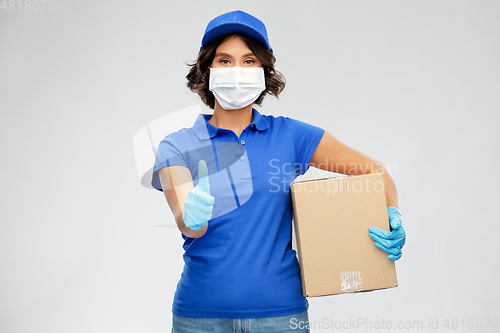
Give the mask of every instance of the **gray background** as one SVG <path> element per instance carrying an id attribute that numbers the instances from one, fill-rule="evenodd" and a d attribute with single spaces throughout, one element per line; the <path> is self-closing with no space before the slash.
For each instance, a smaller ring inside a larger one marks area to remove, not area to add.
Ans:
<path id="1" fill-rule="evenodd" d="M 343 142 L 389 165 L 397 185 L 404 226 L 408 235 L 402 259 L 396 263 L 400 287 L 368 293 L 310 298 L 310 321 L 355 321 L 359 318 L 379 322 L 422 322 L 426 332 L 429 320 L 437 320 L 442 331 L 447 318 L 458 320 L 457 333 L 471 317 L 476 325 L 499 318 L 498 202 L 499 196 L 498 113 L 500 106 L 500 4 L 499 0 L 463 1 L 171 1 L 91 1 L 55 1 L 53 10 L 24 10 L 16 1 L 14 10 L 0 10 L 1 209 L 0 217 L 0 331 L 5 333 L 32 332 L 168 332 L 171 325 L 171 302 L 182 268 L 182 238 L 162 193 L 141 187 L 135 166 L 132 138 L 137 129 L 169 112 L 199 103 L 199 98 L 185 87 L 186 63 L 195 59 L 207 21 L 224 12 L 242 8 L 266 22 L 278 68 L 287 78 L 287 86 L 279 100 L 268 98 L 259 110 L 264 114 L 285 115 L 322 127 Z M 313 331 L 335 331 L 330 325 Z"/>

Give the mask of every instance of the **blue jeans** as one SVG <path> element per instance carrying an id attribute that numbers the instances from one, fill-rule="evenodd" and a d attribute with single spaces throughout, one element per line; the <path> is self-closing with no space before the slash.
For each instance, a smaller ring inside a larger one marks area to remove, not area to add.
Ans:
<path id="1" fill-rule="evenodd" d="M 278 333 L 293 333 L 297 332 L 304 333 L 310 333 L 309 327 L 308 310 L 297 314 L 271 317 L 239 319 L 227 318 L 201 318 L 180 316 L 172 313 L 173 316 L 172 333 L 207 333 L 211 332 L 226 333 L 263 333 L 267 332 Z"/>

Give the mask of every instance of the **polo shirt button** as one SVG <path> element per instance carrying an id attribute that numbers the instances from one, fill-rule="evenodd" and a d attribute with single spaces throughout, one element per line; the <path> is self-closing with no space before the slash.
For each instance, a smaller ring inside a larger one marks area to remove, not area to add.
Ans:
<path id="1" fill-rule="evenodd" d="M 244 140 L 243 140 L 241 140 L 241 144 L 243 144 L 244 146 L 245 142 Z"/>
<path id="2" fill-rule="evenodd" d="M 240 156 L 240 160 L 244 160 L 244 156 Z"/>

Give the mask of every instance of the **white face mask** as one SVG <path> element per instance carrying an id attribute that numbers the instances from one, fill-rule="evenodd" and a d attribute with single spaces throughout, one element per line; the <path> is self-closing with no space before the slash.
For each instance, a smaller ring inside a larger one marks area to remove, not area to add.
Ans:
<path id="1" fill-rule="evenodd" d="M 240 109 L 247 106 L 255 101 L 266 88 L 265 83 L 264 69 L 260 67 L 244 68 L 237 66 L 226 68 L 210 68 L 209 90 L 212 91 L 219 104 L 226 110 L 231 110 Z"/>

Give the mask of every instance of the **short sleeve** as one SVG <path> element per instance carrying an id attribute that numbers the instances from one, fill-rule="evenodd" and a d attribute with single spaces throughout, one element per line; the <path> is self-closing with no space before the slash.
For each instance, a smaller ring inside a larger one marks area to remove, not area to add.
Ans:
<path id="1" fill-rule="evenodd" d="M 301 121 L 287 117 L 285 117 L 286 123 L 289 129 L 292 139 L 295 151 L 295 161 L 296 165 L 300 165 L 300 170 L 295 169 L 299 172 L 298 175 L 304 174 L 309 168 L 309 164 L 316 149 L 324 134 L 325 130 L 314 125 Z"/>
<path id="2" fill-rule="evenodd" d="M 185 159 L 176 141 L 171 135 L 167 135 L 159 144 L 156 153 L 155 162 L 153 170 L 151 185 L 156 189 L 163 192 L 160 180 L 158 171 L 163 168 L 168 166 L 175 165 L 179 165 L 183 166 L 188 167 Z"/>

